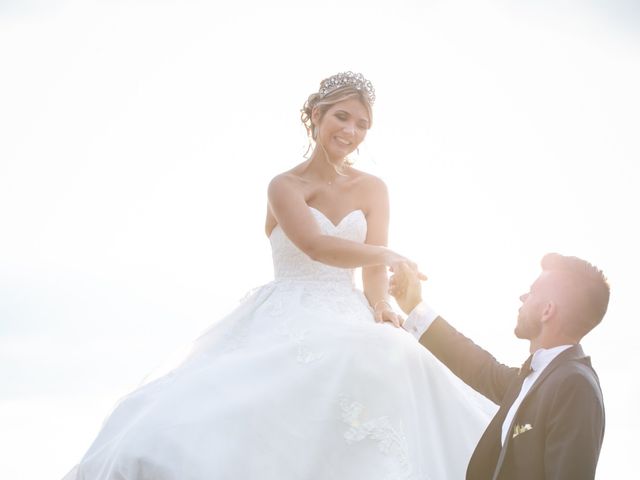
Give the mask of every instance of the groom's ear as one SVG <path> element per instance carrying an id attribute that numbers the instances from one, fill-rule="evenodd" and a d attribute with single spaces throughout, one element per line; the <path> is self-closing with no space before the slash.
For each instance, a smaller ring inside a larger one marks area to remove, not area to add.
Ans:
<path id="1" fill-rule="evenodd" d="M 545 305 L 542 312 L 541 321 L 543 323 L 547 321 L 554 316 L 557 311 L 557 305 L 552 301 L 548 301 Z"/>

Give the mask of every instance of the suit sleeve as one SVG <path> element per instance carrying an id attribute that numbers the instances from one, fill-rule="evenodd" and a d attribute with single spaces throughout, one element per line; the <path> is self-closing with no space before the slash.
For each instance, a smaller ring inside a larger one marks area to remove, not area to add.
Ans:
<path id="1" fill-rule="evenodd" d="M 593 376 L 577 373 L 563 379 L 555 393 L 550 410 L 551 417 L 547 424 L 544 460 L 546 471 L 545 478 L 550 480 L 577 479 L 594 479 L 598 459 L 603 439 L 605 422 L 604 408 L 600 388 Z"/>
<path id="2" fill-rule="evenodd" d="M 517 374 L 518 369 L 501 364 L 489 353 L 474 343 L 456 330 L 442 318 L 438 316 L 420 339 L 420 343 L 429 350 L 457 376 L 471 387 L 495 403 L 500 404 L 509 384 Z"/>

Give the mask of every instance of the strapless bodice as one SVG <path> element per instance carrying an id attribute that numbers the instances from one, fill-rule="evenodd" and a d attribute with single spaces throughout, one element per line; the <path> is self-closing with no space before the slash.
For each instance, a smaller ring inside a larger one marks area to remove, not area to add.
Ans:
<path id="1" fill-rule="evenodd" d="M 347 269 L 330 266 L 313 260 L 292 243 L 280 227 L 276 226 L 270 236 L 275 280 L 305 280 L 341 282 L 353 283 L 353 269 Z M 350 212 L 335 225 L 319 210 L 309 207 L 321 230 L 325 234 L 363 243 L 366 237 L 367 229 L 366 219 L 362 210 L 355 210 Z"/>

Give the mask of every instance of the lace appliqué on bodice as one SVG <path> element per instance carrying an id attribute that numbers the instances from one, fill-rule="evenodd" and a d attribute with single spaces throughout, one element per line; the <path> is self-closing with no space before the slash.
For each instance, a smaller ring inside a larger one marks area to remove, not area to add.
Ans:
<path id="1" fill-rule="evenodd" d="M 276 226 L 270 236 L 275 280 L 293 279 L 304 280 L 347 282 L 352 285 L 353 279 L 353 269 L 348 269 L 333 267 L 313 260 L 293 244 L 279 226 Z M 367 228 L 366 219 L 362 210 L 354 210 L 347 214 L 336 226 L 319 210 L 309 207 L 323 233 L 358 242 L 363 243 L 366 237 Z"/>

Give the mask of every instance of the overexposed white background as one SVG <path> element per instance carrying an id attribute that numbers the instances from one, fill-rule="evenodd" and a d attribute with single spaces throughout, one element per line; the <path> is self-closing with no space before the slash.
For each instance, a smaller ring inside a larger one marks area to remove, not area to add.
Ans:
<path id="1" fill-rule="evenodd" d="M 324 77 L 343 70 L 361 71 L 374 82 L 378 94 L 373 125 L 356 165 L 386 179 L 392 201 L 391 247 L 416 260 L 429 277 L 424 293 L 446 318 L 506 363 L 519 363 L 527 354 L 527 344 L 512 337 L 519 297 L 539 273 L 539 260 L 548 250 L 584 257 L 601 267 L 610 279 L 613 295 L 606 319 L 583 343 L 601 377 L 608 417 L 598 479 L 623 478 L 632 472 L 640 385 L 633 364 L 638 355 L 637 273 L 640 269 L 638 220 L 640 157 L 640 8 L 635 1 L 385 1 L 371 0 L 308 2 L 288 0 L 230 2 L 123 0 L 0 1 L 0 475 L 1 479 L 58 479 L 82 456 L 114 403 L 168 356 L 234 307 L 247 290 L 271 280 L 270 250 L 263 228 L 268 180 L 301 160 L 307 144 L 298 110 Z"/>

